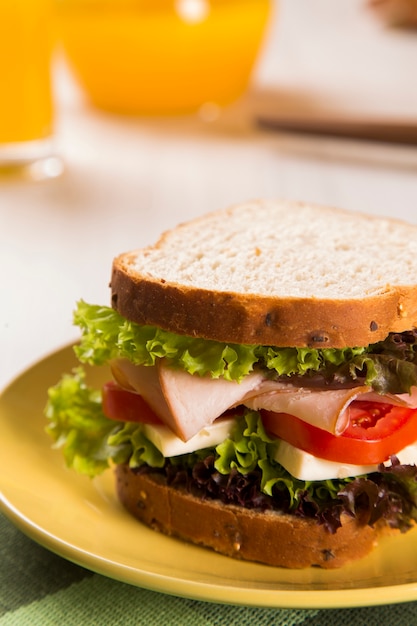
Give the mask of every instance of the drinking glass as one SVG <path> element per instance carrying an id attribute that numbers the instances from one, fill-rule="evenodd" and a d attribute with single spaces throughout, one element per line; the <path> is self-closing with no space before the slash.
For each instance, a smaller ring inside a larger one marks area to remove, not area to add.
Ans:
<path id="1" fill-rule="evenodd" d="M 263 40 L 270 13 L 272 0 L 59 0 L 59 36 L 71 69 L 88 98 L 97 107 L 117 113 L 154 115 L 191 113 L 208 104 L 223 106 L 237 99 L 246 89 Z"/>
<path id="2" fill-rule="evenodd" d="M 35 178 L 49 178 L 59 174 L 62 166 L 60 160 L 54 152 L 53 133 L 54 112 L 51 81 L 52 26 L 53 20 L 54 0 L 0 0 L 0 175 L 20 173 Z"/>

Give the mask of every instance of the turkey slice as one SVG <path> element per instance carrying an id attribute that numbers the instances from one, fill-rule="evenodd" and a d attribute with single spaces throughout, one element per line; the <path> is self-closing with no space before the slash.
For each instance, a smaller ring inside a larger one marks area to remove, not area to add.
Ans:
<path id="1" fill-rule="evenodd" d="M 349 415 L 346 410 L 351 402 L 366 394 L 371 390 L 367 385 L 348 389 L 332 389 L 320 390 L 308 388 L 293 388 L 285 390 L 269 391 L 245 400 L 245 406 L 256 410 L 264 409 L 278 413 L 287 413 L 296 417 L 307 423 L 336 435 L 341 435 L 348 425 Z"/>
<path id="2" fill-rule="evenodd" d="M 114 377 L 121 386 L 135 391 L 141 395 L 165 424 L 179 437 L 185 442 L 229 409 L 242 404 L 251 409 L 257 410 L 264 409 L 279 413 L 288 413 L 299 418 L 307 423 L 336 435 L 342 435 L 349 422 L 348 406 L 354 401 L 370 401 L 417 408 L 417 387 L 412 388 L 412 394 L 382 395 L 373 392 L 369 386 L 363 385 L 346 389 L 323 389 L 295 387 L 286 382 L 267 380 L 261 372 L 254 372 L 245 377 L 241 383 L 190 374 L 182 370 L 169 367 L 164 360 L 159 360 L 155 366 L 136 366 L 126 359 L 117 359 L 111 364 Z"/>
<path id="3" fill-rule="evenodd" d="M 327 389 L 295 388 L 289 385 L 285 386 L 280 385 L 274 390 L 274 381 L 266 381 L 257 394 L 243 401 L 246 407 L 258 410 L 263 409 L 279 413 L 288 413 L 315 427 L 320 428 L 336 435 L 341 435 L 347 427 L 349 422 L 348 406 L 354 401 L 368 401 L 391 404 L 397 406 L 406 406 L 410 408 L 417 408 L 417 387 L 413 387 L 410 394 L 379 394 L 375 392 L 367 385 L 346 389 Z"/>
<path id="4" fill-rule="evenodd" d="M 177 436 L 186 441 L 199 432 L 230 408 L 239 405 L 246 396 L 260 386 L 264 378 L 263 374 L 254 372 L 245 377 L 241 383 L 229 381 L 222 378 L 215 379 L 196 375 L 192 375 L 182 370 L 172 368 L 167 366 L 164 360 L 159 360 L 155 366 L 136 366 L 126 359 L 116 359 L 111 364 L 113 374 L 117 382 L 123 387 L 134 390 L 142 396 L 153 410 L 160 418 Z"/>

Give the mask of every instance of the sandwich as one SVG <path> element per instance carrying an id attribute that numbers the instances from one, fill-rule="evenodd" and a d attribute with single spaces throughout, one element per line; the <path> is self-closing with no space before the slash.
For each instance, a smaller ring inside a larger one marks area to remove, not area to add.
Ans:
<path id="1" fill-rule="evenodd" d="M 411 531 L 417 518 L 417 227 L 400 221 L 306 204 L 260 200 L 230 207 L 184 223 L 164 233 L 155 245 L 116 256 L 111 273 L 111 306 L 93 305 L 79 300 L 73 317 L 82 334 L 74 350 L 81 364 L 48 390 L 47 430 L 71 468 L 92 477 L 110 468 L 115 474 L 115 490 L 123 506 L 144 525 L 175 538 L 209 548 L 227 556 L 284 568 L 338 568 L 369 553 L 384 534 Z M 90 366 L 105 366 L 108 376 L 101 389 L 90 388 L 85 370 Z"/>

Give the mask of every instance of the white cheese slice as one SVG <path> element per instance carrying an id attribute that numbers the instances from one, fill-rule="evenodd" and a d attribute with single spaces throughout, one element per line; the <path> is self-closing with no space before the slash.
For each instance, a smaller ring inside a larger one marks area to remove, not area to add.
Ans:
<path id="1" fill-rule="evenodd" d="M 292 476 L 301 480 L 321 480 L 352 477 L 377 471 L 378 464 L 372 465 L 357 465 L 330 461 L 318 458 L 309 453 L 297 448 L 282 440 L 277 440 L 277 448 L 275 456 L 275 460 L 283 466 Z M 417 442 L 396 453 L 396 456 L 402 464 L 413 464 L 417 463 Z M 385 465 L 389 464 L 388 460 Z"/>
<path id="2" fill-rule="evenodd" d="M 377 471 L 378 465 L 357 465 L 330 461 L 316 457 L 309 453 L 297 448 L 282 440 L 277 439 L 276 446 L 275 460 L 283 466 L 292 476 L 301 480 L 312 480 L 310 481 L 352 477 Z M 228 438 L 235 423 L 235 417 L 219 419 L 213 424 L 204 428 L 198 433 L 186 442 L 175 435 L 167 426 L 146 424 L 143 425 L 144 433 L 165 457 L 172 457 L 190 453 L 208 447 L 213 447 L 221 443 Z M 408 446 L 396 454 L 401 464 L 417 464 L 417 442 Z M 385 464 L 389 464 L 388 460 Z"/>
<path id="3" fill-rule="evenodd" d="M 143 427 L 145 435 L 160 451 L 166 457 L 177 456 L 193 452 L 208 447 L 216 446 L 228 438 L 236 419 L 232 417 L 230 418 L 221 418 L 211 425 L 205 427 L 192 437 L 185 442 L 173 433 L 173 431 L 166 426 L 145 424 Z"/>

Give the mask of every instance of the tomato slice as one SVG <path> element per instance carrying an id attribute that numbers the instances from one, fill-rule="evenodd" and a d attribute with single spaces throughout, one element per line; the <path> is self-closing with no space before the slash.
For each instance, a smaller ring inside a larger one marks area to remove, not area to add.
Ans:
<path id="1" fill-rule="evenodd" d="M 103 386 L 102 391 L 102 406 L 104 414 L 109 418 L 119 421 L 132 422 L 136 422 L 152 424 L 162 424 L 162 422 L 140 395 L 135 392 L 124 389 L 114 381 L 110 381 Z"/>
<path id="2" fill-rule="evenodd" d="M 413 409 L 372 402 L 355 401 L 349 406 L 350 418 L 349 425 L 342 435 L 338 436 L 306 423 L 294 416 L 284 413 L 275 413 L 271 411 L 261 410 L 262 418 L 266 431 L 286 441 L 296 447 L 312 454 L 316 457 L 332 461 L 359 465 L 378 464 L 389 459 L 391 455 L 395 454 L 405 447 L 417 441 L 417 409 Z"/>

